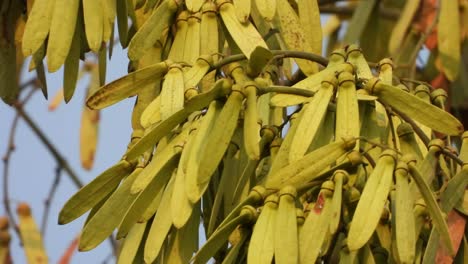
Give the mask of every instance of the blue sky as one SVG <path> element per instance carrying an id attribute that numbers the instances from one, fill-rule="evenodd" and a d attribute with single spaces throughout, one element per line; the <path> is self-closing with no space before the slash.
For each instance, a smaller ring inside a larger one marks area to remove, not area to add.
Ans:
<path id="1" fill-rule="evenodd" d="M 86 171 L 81 168 L 79 156 L 79 131 L 85 91 L 89 78 L 85 77 L 80 82 L 70 103 L 60 105 L 56 111 L 48 112 L 48 103 L 62 86 L 63 68 L 57 72 L 47 75 L 49 90 L 49 101 L 45 100 L 40 91 L 36 92 L 26 106 L 25 110 L 39 126 L 51 141 L 64 156 L 83 182 L 88 182 L 104 170 L 118 161 L 124 152 L 131 133 L 130 117 L 134 99 L 129 99 L 101 111 L 101 119 L 99 131 L 99 139 L 94 168 L 90 171 Z M 16 209 L 17 202 L 25 202 L 31 205 L 34 218 L 40 226 L 44 209 L 44 201 L 55 178 L 56 161 L 26 124 L 21 119 L 16 134 L 16 149 L 10 160 L 10 181 L 9 186 L 12 209 Z M 62 226 L 57 225 L 57 216 L 61 207 L 72 194 L 77 190 L 66 174 L 62 173 L 61 181 L 52 203 L 45 238 L 50 263 L 57 262 L 71 241 L 79 232 L 86 217 L 84 216 L 72 223 Z M 112 59 L 108 63 L 108 67 L 106 80 L 111 81 L 126 74 L 128 60 L 125 52 L 116 44 Z M 15 114 L 14 109 L 0 102 L 0 155 L 3 156 L 6 150 L 10 127 Z M 104 242 L 95 250 L 88 252 L 74 254 L 72 263 L 101 263 L 110 252 L 109 242 Z M 14 263 L 26 263 L 25 256 L 17 236 L 13 234 L 11 245 Z M 23 80 L 28 80 L 36 75 L 34 73 L 23 74 Z M 7 215 L 2 203 L 0 207 L 0 216 Z M 3 179 L 0 183 L 0 196 L 3 196 Z M 3 172 L 3 163 L 0 164 L 0 171 Z"/>

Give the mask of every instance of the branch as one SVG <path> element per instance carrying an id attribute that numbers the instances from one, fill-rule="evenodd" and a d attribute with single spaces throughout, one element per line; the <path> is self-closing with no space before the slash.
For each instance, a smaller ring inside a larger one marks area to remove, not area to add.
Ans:
<path id="1" fill-rule="evenodd" d="M 61 175 L 61 169 L 62 169 L 59 165 L 55 170 L 55 177 L 48 195 L 44 201 L 45 205 L 43 215 L 41 227 L 41 231 L 42 237 L 44 237 L 48 220 L 48 216 L 49 216 L 51 202 L 55 194 L 60 181 Z"/>
<path id="2" fill-rule="evenodd" d="M 24 110 L 22 104 L 17 103 L 13 105 L 17 111 L 17 114 L 22 117 L 27 124 L 32 130 L 39 138 L 42 143 L 46 146 L 49 151 L 56 160 L 59 165 L 69 176 L 71 180 L 72 180 L 76 187 L 81 188 L 83 184 L 76 174 L 71 168 L 67 161 L 63 157 L 56 148 L 44 134 L 36 124 Z"/>
<path id="3" fill-rule="evenodd" d="M 259 87 L 259 93 L 261 94 L 274 92 L 277 93 L 290 94 L 302 96 L 306 97 L 310 97 L 314 96 L 315 92 L 305 89 L 286 86 L 271 86 L 267 87 Z"/>
<path id="4" fill-rule="evenodd" d="M 19 235 L 19 230 L 17 225 L 12 211 L 10 206 L 9 189 L 9 167 L 10 163 L 9 162 L 12 155 L 15 149 L 15 145 L 14 143 L 15 139 L 16 131 L 19 121 L 19 115 L 20 114 L 16 113 L 11 126 L 9 136 L 7 147 L 4 157 L 2 159 L 4 163 L 3 174 L 3 201 L 6 213 L 16 233 Z M 25 98 L 20 104 L 25 104 L 31 97 L 36 89 L 31 89 Z M 23 89 L 30 85 L 33 82 L 29 81 L 20 87 Z"/>

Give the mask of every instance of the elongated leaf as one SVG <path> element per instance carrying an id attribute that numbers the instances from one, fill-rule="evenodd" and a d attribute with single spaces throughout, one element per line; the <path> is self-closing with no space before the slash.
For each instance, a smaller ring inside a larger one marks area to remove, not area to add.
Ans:
<path id="1" fill-rule="evenodd" d="M 35 221 L 32 216 L 30 207 L 24 203 L 19 204 L 17 209 L 19 222 L 18 228 L 21 237 L 21 241 L 23 245 L 28 263 L 48 263 L 48 259 L 41 234 L 37 225 Z"/>
<path id="2" fill-rule="evenodd" d="M 130 148 L 126 154 L 127 160 L 133 160 L 160 140 L 164 136 L 189 116 L 192 112 L 200 110 L 204 108 L 210 104 L 210 102 L 229 93 L 231 85 L 232 85 L 230 81 L 226 79 L 220 79 L 211 90 L 207 92 L 194 97 L 186 103 L 184 109 L 177 112 L 170 117 L 151 128 L 149 132 Z"/>
<path id="3" fill-rule="evenodd" d="M 158 80 L 167 72 L 169 65 L 165 62 L 160 62 L 133 72 L 110 83 L 93 92 L 87 99 L 86 104 L 92 109 L 101 109 L 114 104 L 128 97 L 136 95 L 145 85 L 156 82 Z"/>
<path id="4" fill-rule="evenodd" d="M 381 83 L 378 79 L 373 79 L 367 83 L 365 87 L 371 94 L 378 96 L 381 101 L 389 105 L 395 109 L 407 115 L 411 118 L 427 126 L 436 131 L 449 135 L 458 135 L 462 133 L 464 129 L 462 124 L 454 117 L 450 114 L 433 105 L 426 102 L 415 96 L 410 95 L 402 90 L 392 86 Z M 419 110 L 424 109 L 424 112 Z"/>
<path id="5" fill-rule="evenodd" d="M 403 42 L 404 37 L 408 28 L 409 27 L 414 16 L 420 5 L 420 0 L 414 1 L 407 1 L 401 14 L 398 21 L 393 29 L 389 44 L 389 50 L 390 54 L 395 54 L 395 53 Z"/>
<path id="6" fill-rule="evenodd" d="M 356 208 L 349 231 L 347 243 L 350 250 L 356 250 L 362 247 L 369 240 L 377 225 L 383 210 L 386 201 L 389 194 L 392 182 L 393 171 L 395 164 L 394 152 L 386 151 L 381 154 L 381 155 L 374 170 L 367 181 Z"/>
<path id="7" fill-rule="evenodd" d="M 122 160 L 102 173 L 92 181 L 77 192 L 66 202 L 59 214 L 59 224 L 66 224 L 77 218 L 92 208 L 103 198 L 119 184 L 121 180 L 133 170 L 133 165 L 123 160 Z"/>
<path id="8" fill-rule="evenodd" d="M 144 258 L 146 263 L 152 263 L 160 253 L 161 248 L 172 225 L 171 208 L 171 199 L 173 195 L 174 179 L 173 177 L 169 182 L 166 187 L 159 207 L 155 217 L 152 223 L 148 236 L 148 238 L 145 243 Z"/>
<path id="9" fill-rule="evenodd" d="M 79 0 L 72 0 L 70 1 L 55 1 L 54 9 L 49 34 L 47 50 L 47 63 L 49 72 L 55 72 L 63 65 L 69 52 L 74 34 L 76 28 L 76 24 L 79 5 Z"/>
<path id="10" fill-rule="evenodd" d="M 276 223 L 276 213 L 278 205 L 278 197 L 275 195 L 270 195 L 266 200 L 262 210 L 256 223 L 253 230 L 250 241 L 249 246 L 247 263 L 251 263 L 266 264 L 270 264 L 272 261 L 274 253 L 274 243 Z"/>
<path id="11" fill-rule="evenodd" d="M 50 27 L 54 8 L 55 0 L 38 0 L 34 2 L 33 7 L 29 13 L 27 22 L 24 31 L 22 43 L 22 48 L 24 56 L 28 56 L 34 54 L 41 46 L 45 40 L 49 32 Z"/>
<path id="12" fill-rule="evenodd" d="M 129 44 L 128 56 L 132 60 L 137 60 L 141 58 L 163 35 L 164 29 L 168 27 L 172 19 L 175 12 L 177 11 L 178 5 L 175 0 L 164 0 L 151 15 L 141 27 L 133 37 Z"/>
<path id="13" fill-rule="evenodd" d="M 79 249 L 83 251 L 90 250 L 95 247 L 109 236 L 110 236 L 116 227 L 120 225 L 128 209 L 137 197 L 137 194 L 131 194 L 130 189 L 134 181 L 138 176 L 142 169 L 141 167 L 137 167 L 123 182 L 121 186 L 116 190 L 84 226 L 80 239 Z"/>
<path id="14" fill-rule="evenodd" d="M 225 0 L 218 0 L 217 2 L 220 15 L 230 35 L 242 52 L 248 58 L 250 58 L 251 54 L 255 48 L 255 47 L 260 46 L 266 48 L 268 48 L 262 37 L 250 21 L 248 21 L 245 23 L 241 23 L 237 18 L 235 8 L 233 4 Z"/>
<path id="15" fill-rule="evenodd" d="M 90 49 L 95 52 L 98 52 L 101 46 L 103 35 L 104 21 L 103 16 L 104 15 L 102 1 L 94 0 L 83 0 L 83 12 L 85 28 L 86 36 Z"/>
<path id="16" fill-rule="evenodd" d="M 365 1 L 360 1 L 356 9 L 353 14 L 351 21 L 349 22 L 348 29 L 345 36 L 344 35 L 343 43 L 348 44 L 352 44 L 356 43 L 359 39 L 367 24 L 369 18 L 372 12 L 377 1 L 375 0 L 367 0 Z"/>
<path id="17" fill-rule="evenodd" d="M 454 81 L 457 77 L 459 73 L 460 58 L 461 54 L 460 49 L 460 33 L 459 10 L 458 1 L 445 1 L 441 3 L 437 29 L 438 29 L 437 40 L 440 61 L 445 74 L 449 80 Z"/>

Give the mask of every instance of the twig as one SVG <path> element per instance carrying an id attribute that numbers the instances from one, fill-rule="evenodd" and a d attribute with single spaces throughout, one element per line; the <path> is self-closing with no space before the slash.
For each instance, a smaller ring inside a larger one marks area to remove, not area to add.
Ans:
<path id="1" fill-rule="evenodd" d="M 443 147 L 442 152 L 443 154 L 455 161 L 458 165 L 463 166 L 464 163 L 463 160 L 460 159 L 457 155 L 450 151 L 450 149 L 444 148 Z"/>
<path id="2" fill-rule="evenodd" d="M 420 138 L 427 148 L 430 140 L 417 124 L 410 118 L 405 114 L 393 108 L 392 107 L 392 111 L 393 111 L 399 115 L 403 120 L 411 125 L 414 131 Z"/>
<path id="3" fill-rule="evenodd" d="M 286 86 L 270 86 L 268 87 L 259 87 L 259 93 L 261 94 L 275 92 L 275 93 L 292 94 L 306 97 L 310 97 L 314 96 L 315 92 L 305 89 Z"/>
<path id="4" fill-rule="evenodd" d="M 36 124 L 24 110 L 22 104 L 15 103 L 14 106 L 17 111 L 17 114 L 23 118 L 23 119 L 32 130 L 39 138 L 42 143 L 46 146 L 49 151 L 56 160 L 59 165 L 69 176 L 71 180 L 72 180 L 76 187 L 81 188 L 83 184 L 76 174 L 71 168 L 67 161 L 63 157 L 56 148 L 44 134 L 41 130 Z"/>
<path id="5" fill-rule="evenodd" d="M 314 54 L 306 52 L 298 51 L 270 50 L 276 59 L 281 58 L 299 58 L 308 60 L 316 62 L 324 66 L 328 65 L 328 59 L 319 55 Z M 218 69 L 228 64 L 239 61 L 245 60 L 248 58 L 243 54 L 236 54 L 224 58 L 221 60 L 213 64 L 210 70 Z"/>
<path id="6" fill-rule="evenodd" d="M 398 149 L 397 146 L 396 138 L 395 129 L 393 121 L 391 112 L 391 108 L 387 106 L 386 108 L 385 106 L 386 113 L 388 117 L 390 128 L 392 139 L 393 147 L 396 149 Z"/>
<path id="7" fill-rule="evenodd" d="M 48 195 L 45 200 L 44 203 L 45 204 L 44 209 L 41 227 L 41 231 L 42 237 L 45 237 L 45 233 L 49 215 L 51 202 L 55 194 L 60 181 L 61 173 L 61 169 L 62 169 L 59 165 L 55 170 L 55 177 Z"/>
<path id="8" fill-rule="evenodd" d="M 16 233 L 19 235 L 19 230 L 17 225 L 12 211 L 10 206 L 9 189 L 9 167 L 10 163 L 9 162 L 12 155 L 15 149 L 15 145 L 14 143 L 15 139 L 16 131 L 19 121 L 19 115 L 20 114 L 16 113 L 11 125 L 9 137 L 7 145 L 6 153 L 2 159 L 4 164 L 3 173 L 3 201 L 6 213 Z M 25 104 L 31 97 L 36 89 L 32 89 L 26 96 L 23 101 L 18 104 Z M 34 82 L 29 81 L 24 84 L 21 87 L 22 90 Z"/>

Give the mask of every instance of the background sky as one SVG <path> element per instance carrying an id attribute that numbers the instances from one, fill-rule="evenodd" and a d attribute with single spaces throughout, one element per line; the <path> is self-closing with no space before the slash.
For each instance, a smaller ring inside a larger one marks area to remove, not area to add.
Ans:
<path id="1" fill-rule="evenodd" d="M 33 96 L 27 104 L 25 110 L 65 158 L 84 183 L 89 182 L 101 172 L 118 161 L 125 150 L 131 134 L 131 126 L 130 122 L 134 99 L 128 99 L 101 111 L 101 117 L 97 150 L 94 167 L 90 172 L 81 168 L 79 153 L 79 135 L 82 110 L 86 87 L 89 82 L 88 75 L 80 80 L 72 100 L 67 104 L 61 104 L 55 112 L 48 112 L 48 104 L 62 86 L 63 68 L 57 72 L 52 74 L 47 74 L 49 93 L 49 101 L 45 99 L 40 91 L 35 92 Z M 12 210 L 16 211 L 16 207 L 19 202 L 27 202 L 32 208 L 33 216 L 40 227 L 44 209 L 44 203 L 55 177 L 56 162 L 54 158 L 22 119 L 20 119 L 15 138 L 16 148 L 10 159 L 10 175 L 9 190 Z M 49 257 L 49 263 L 56 263 L 62 254 L 82 228 L 86 215 L 69 224 L 61 226 L 57 225 L 57 217 L 60 210 L 69 197 L 77 191 L 76 187 L 63 171 L 62 176 L 56 193 L 52 202 L 45 237 L 45 244 Z M 126 74 L 128 60 L 125 53 L 119 45 L 115 45 L 113 56 L 108 63 L 106 81 L 109 82 Z M 15 110 L 1 102 L 0 107 L 0 154 L 3 158 L 6 151 L 11 124 L 15 115 Z M 110 243 L 106 240 L 97 249 L 87 252 L 74 254 L 72 263 L 101 263 L 111 252 Z M 18 238 L 16 234 L 12 234 L 12 240 L 10 246 L 14 263 L 26 263 L 25 257 Z M 35 72 L 23 74 L 23 81 L 35 77 Z M 0 196 L 3 202 L 3 178 L 0 179 Z M 3 203 L 0 207 L 0 216 L 6 216 Z M 3 161 L 0 166 L 0 171 L 3 177 Z"/>

